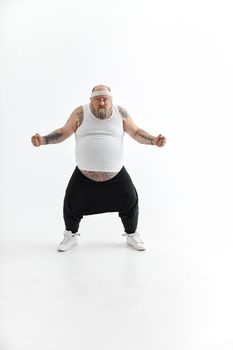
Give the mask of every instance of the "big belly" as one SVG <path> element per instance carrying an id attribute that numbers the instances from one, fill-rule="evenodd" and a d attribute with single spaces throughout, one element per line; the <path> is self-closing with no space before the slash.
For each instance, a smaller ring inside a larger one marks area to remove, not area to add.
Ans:
<path id="1" fill-rule="evenodd" d="M 123 146 L 122 141 L 116 138 L 113 138 L 110 140 L 103 139 L 98 137 L 87 141 L 87 140 L 81 138 L 77 143 L 76 150 L 76 160 L 77 164 L 80 169 L 96 171 L 110 171 L 115 172 L 120 170 L 123 165 Z"/>

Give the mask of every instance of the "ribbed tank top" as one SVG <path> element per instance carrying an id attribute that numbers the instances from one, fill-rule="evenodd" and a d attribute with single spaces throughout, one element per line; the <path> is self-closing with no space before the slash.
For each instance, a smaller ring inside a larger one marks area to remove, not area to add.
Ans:
<path id="1" fill-rule="evenodd" d="M 84 116 L 82 124 L 75 132 L 76 145 L 75 154 L 76 162 L 79 169 L 90 171 L 119 172 L 123 165 L 123 135 L 124 137 L 123 121 L 117 106 L 113 105 L 112 114 L 108 119 L 99 119 L 91 112 L 89 103 L 83 105 Z"/>

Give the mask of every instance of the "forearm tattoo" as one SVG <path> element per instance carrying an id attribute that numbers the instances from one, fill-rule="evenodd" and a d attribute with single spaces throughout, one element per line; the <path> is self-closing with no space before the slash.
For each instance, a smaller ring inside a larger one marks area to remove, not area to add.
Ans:
<path id="1" fill-rule="evenodd" d="M 60 140 L 63 135 L 63 133 L 57 132 L 44 136 L 45 142 L 45 144 L 51 144 L 60 142 L 62 140 Z"/>
<path id="2" fill-rule="evenodd" d="M 122 117 L 125 118 L 129 117 L 129 115 L 125 108 L 124 108 L 120 106 L 118 106 L 119 111 Z"/>
<path id="3" fill-rule="evenodd" d="M 153 142 L 154 138 L 150 136 L 143 134 L 145 133 L 139 132 L 138 135 L 139 136 L 145 140 L 148 140 L 150 145 L 151 143 L 153 146 Z"/>

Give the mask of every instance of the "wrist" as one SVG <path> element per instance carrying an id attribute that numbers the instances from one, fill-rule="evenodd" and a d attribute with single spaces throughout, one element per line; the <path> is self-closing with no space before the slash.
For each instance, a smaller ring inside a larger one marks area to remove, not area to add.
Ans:
<path id="1" fill-rule="evenodd" d="M 47 144 L 46 139 L 43 135 L 42 138 L 42 144 L 40 145 L 46 145 Z"/>
<path id="2" fill-rule="evenodd" d="M 157 137 L 153 137 L 153 139 L 151 143 L 153 145 L 157 145 Z"/>

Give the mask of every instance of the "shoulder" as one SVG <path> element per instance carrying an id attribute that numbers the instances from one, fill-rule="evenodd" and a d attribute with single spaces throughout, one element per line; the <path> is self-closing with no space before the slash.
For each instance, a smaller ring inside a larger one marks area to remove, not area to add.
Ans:
<path id="1" fill-rule="evenodd" d="M 135 133 L 140 129 L 138 127 L 133 120 L 127 110 L 123 107 L 118 105 L 118 109 L 123 121 L 124 132 L 125 130 L 130 136 L 134 137 Z"/>
<path id="2" fill-rule="evenodd" d="M 119 105 L 117 105 L 117 107 L 122 118 L 125 119 L 129 117 L 129 114 L 127 110 L 123 107 Z"/>

